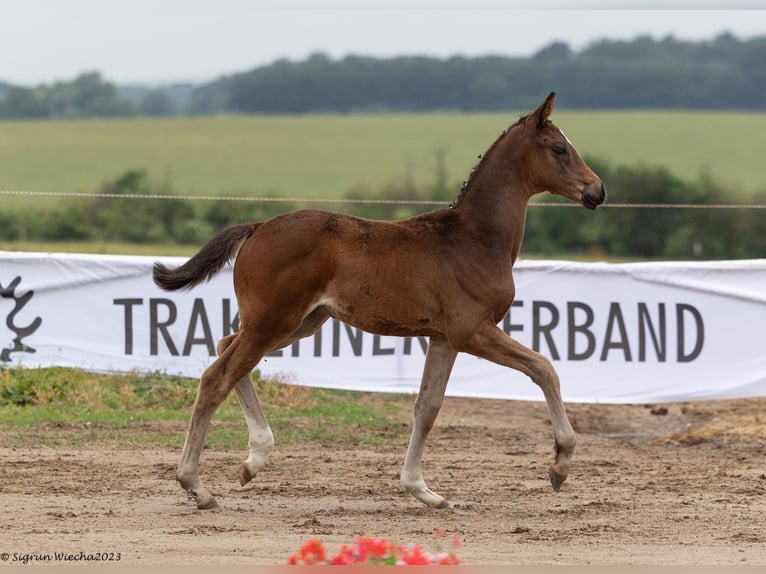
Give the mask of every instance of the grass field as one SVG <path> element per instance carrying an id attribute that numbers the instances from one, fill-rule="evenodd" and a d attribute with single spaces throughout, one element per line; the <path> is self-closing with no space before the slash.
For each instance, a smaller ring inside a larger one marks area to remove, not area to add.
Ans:
<path id="1" fill-rule="evenodd" d="M 169 446 L 179 449 L 183 442 L 183 432 L 168 432 L 168 426 L 183 428 L 188 420 L 196 392 L 197 381 L 155 373 L 96 374 L 76 369 L 59 368 L 37 369 L 0 369 L 0 433 L 7 446 L 43 445 L 51 447 L 89 442 L 108 443 L 123 446 Z M 255 384 L 270 423 L 282 442 L 331 443 L 336 440 L 368 444 L 404 433 L 400 426 L 392 422 L 394 415 L 409 411 L 412 398 L 408 395 L 378 395 L 345 391 L 317 389 L 285 384 L 276 379 L 264 380 L 255 375 Z M 239 406 L 232 394 L 220 407 L 208 438 L 208 444 L 224 448 L 242 447 L 246 431 Z M 355 429 L 350 440 L 348 428 Z"/>
<path id="2" fill-rule="evenodd" d="M 481 154 L 505 127 L 516 119 L 518 112 L 486 114 L 415 114 L 209 117 L 153 120 L 102 120 L 0 123 L 0 190 L 61 191 L 94 191 L 100 184 L 134 168 L 148 169 L 154 181 L 168 181 L 177 194 L 277 195 L 295 197 L 338 197 L 352 189 L 375 190 L 394 180 L 407 177 L 420 184 L 434 181 L 437 149 L 445 154 L 449 181 L 461 182 Z M 615 165 L 662 165 L 681 177 L 695 180 L 704 170 L 718 182 L 748 192 L 766 186 L 761 167 L 761 141 L 766 129 L 766 114 L 737 113 L 636 111 L 555 112 L 554 121 L 564 129 L 583 155 L 603 159 Z M 5 197 L 1 198 L 5 205 L 21 201 L 50 203 L 58 200 Z"/>

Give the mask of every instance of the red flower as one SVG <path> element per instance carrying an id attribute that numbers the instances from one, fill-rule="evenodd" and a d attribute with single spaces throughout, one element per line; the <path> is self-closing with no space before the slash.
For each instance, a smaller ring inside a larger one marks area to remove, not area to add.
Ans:
<path id="1" fill-rule="evenodd" d="M 430 565 L 431 561 L 429 557 L 423 553 L 422 547 L 418 545 L 414 545 L 407 548 L 401 557 L 401 561 L 406 565 Z"/>
<path id="2" fill-rule="evenodd" d="M 383 559 L 391 550 L 391 545 L 384 539 L 378 538 L 357 537 L 357 545 L 362 552 L 366 555 L 368 554 L 377 559 Z"/>
<path id="3" fill-rule="evenodd" d="M 442 556 L 438 563 L 440 565 L 459 565 L 460 561 L 458 557 L 453 553 L 449 553 Z"/>
<path id="4" fill-rule="evenodd" d="M 299 549 L 298 553 L 290 555 L 287 560 L 287 565 L 319 565 L 323 564 L 338 565 L 352 565 L 356 564 L 379 565 L 456 565 L 461 563 L 454 553 L 443 552 L 435 555 L 424 551 L 422 546 L 413 544 L 404 547 L 391 544 L 385 539 L 359 536 L 352 545 L 343 544 L 338 553 L 333 555 L 328 561 L 323 543 L 315 539 L 310 539 Z M 457 533 L 453 537 L 453 543 L 456 548 L 463 546 Z M 438 540 L 445 536 L 444 531 L 437 529 L 434 534 Z"/>
<path id="5" fill-rule="evenodd" d="M 325 562 L 326 555 L 324 545 L 318 540 L 314 539 L 310 539 L 299 549 L 299 559 L 306 565 L 313 565 L 319 563 Z"/>
<path id="6" fill-rule="evenodd" d="M 334 565 L 351 565 L 356 563 L 354 553 L 352 548 L 346 544 L 342 544 L 340 551 L 337 554 L 330 558 L 329 564 Z"/>

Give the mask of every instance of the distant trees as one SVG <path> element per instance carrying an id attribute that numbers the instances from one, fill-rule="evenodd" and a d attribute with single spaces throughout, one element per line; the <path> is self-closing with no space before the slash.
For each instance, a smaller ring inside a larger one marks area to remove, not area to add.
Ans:
<path id="1" fill-rule="evenodd" d="M 0 240 L 64 241 L 80 240 L 118 242 L 141 244 L 199 244 L 209 239 L 215 231 L 231 223 L 263 219 L 295 208 L 295 204 L 288 201 L 277 203 L 229 201 L 189 201 L 175 197 L 170 183 L 153 181 L 145 170 L 137 169 L 128 171 L 101 186 L 93 197 L 72 199 L 49 209 L 19 205 L 0 210 Z M 126 196 L 145 195 L 164 196 L 164 199 L 136 199 Z"/>
<path id="2" fill-rule="evenodd" d="M 170 116 L 176 114 L 176 107 L 170 96 L 164 91 L 160 89 L 155 89 L 150 91 L 143 97 L 138 106 L 138 112 L 142 115 L 152 117 Z"/>
<path id="3" fill-rule="evenodd" d="M 566 201 L 566 207 L 555 207 L 550 204 L 566 200 L 547 194 L 535 197 L 529 209 L 522 254 L 552 257 L 582 255 L 653 259 L 726 259 L 763 257 L 766 252 L 766 222 L 761 209 L 717 209 L 609 208 L 592 212 Z M 77 240 L 163 244 L 200 244 L 209 239 L 215 231 L 233 223 L 264 219 L 299 207 L 295 202 L 201 201 L 172 198 L 173 190 L 167 182 L 154 182 L 144 170 L 131 170 L 102 185 L 95 197 L 71 199 L 48 210 L 22 205 L 0 210 L 0 239 L 50 241 Z M 619 203 L 656 204 L 680 203 L 711 204 L 728 202 L 732 192 L 704 176 L 694 182 L 680 180 L 663 168 L 610 166 L 594 158 L 587 158 L 588 163 L 600 174 L 608 189 L 619 190 Z M 375 219 L 400 219 L 433 209 L 429 206 L 391 203 L 390 200 L 429 200 L 447 207 L 457 195 L 460 184 L 448 184 L 440 177 L 437 163 L 432 184 L 420 186 L 405 178 L 387 183 L 378 189 L 348 190 L 345 198 L 382 199 L 384 203 L 337 204 L 332 208 Z M 739 196 L 743 203 L 766 203 L 765 189 L 748 197 Z M 162 195 L 169 199 L 139 199 L 123 195 Z"/>
<path id="4" fill-rule="evenodd" d="M 128 117 L 137 115 L 154 117 L 176 115 L 182 111 L 181 102 L 186 102 L 192 89 L 175 86 L 164 88 L 119 88 L 104 79 L 96 72 L 89 72 L 77 76 L 74 80 L 58 82 L 48 85 L 42 85 L 32 88 L 12 86 L 0 83 L 0 118 L 11 119 L 63 119 L 101 117 Z"/>
<path id="5" fill-rule="evenodd" d="M 23 119 L 48 117 L 48 110 L 43 90 L 36 88 L 13 88 L 7 91 L 0 103 L 0 118 L 16 118 Z"/>
<path id="6" fill-rule="evenodd" d="M 113 84 L 104 81 L 97 72 L 83 74 L 68 82 L 58 82 L 48 86 L 43 85 L 35 88 L 18 87 L 9 89 L 0 100 L 0 117 L 28 119 L 98 117 L 129 116 L 133 111 L 129 103 L 118 97 L 117 91 Z"/>
<path id="7" fill-rule="evenodd" d="M 708 41 L 688 42 L 669 37 L 659 40 L 641 36 L 630 41 L 601 40 L 576 53 L 564 42 L 554 42 L 528 58 L 495 57 L 437 59 L 424 57 L 401 57 L 384 59 L 350 56 L 336 61 L 320 53 L 298 62 L 285 60 L 199 86 L 174 86 L 152 89 L 119 89 L 95 73 L 85 73 L 72 81 L 34 87 L 13 87 L 0 83 L 0 118 L 111 117 L 115 116 L 232 113 L 282 113 L 451 110 L 480 111 L 532 108 L 548 90 L 561 91 L 569 108 L 629 108 L 766 109 L 766 36 L 742 41 L 727 33 Z"/>
<path id="8" fill-rule="evenodd" d="M 736 209 L 699 208 L 683 209 L 648 206 L 610 209 L 606 208 L 593 213 L 574 208 L 529 207 L 524 247 L 525 253 L 566 254 L 575 253 L 657 259 L 722 259 L 761 258 L 766 252 L 766 223 L 762 210 L 742 208 Z M 704 175 L 692 182 L 681 180 L 664 168 L 640 166 L 611 167 L 596 159 L 587 159 L 603 180 L 608 189 L 619 190 L 619 202 L 631 204 L 688 204 L 707 205 L 731 203 L 732 191 L 721 186 Z M 763 204 L 766 194 L 764 190 L 749 196 L 736 194 L 744 204 Z M 547 194 L 538 199 L 545 203 L 554 203 L 559 199 Z"/>
<path id="9" fill-rule="evenodd" d="M 646 36 L 630 41 L 600 40 L 576 54 L 563 42 L 554 42 L 529 58 L 494 57 L 437 59 L 420 57 L 379 59 L 351 56 L 335 61 L 320 53 L 300 62 L 281 61 L 206 86 L 207 94 L 218 92 L 218 101 L 228 101 L 228 111 L 243 113 L 303 113 L 315 111 L 344 112 L 375 110 L 397 110 L 418 111 L 438 109 L 476 111 L 529 108 L 548 90 L 557 90 L 566 95 L 566 106 L 573 108 L 651 108 L 766 109 L 766 66 L 758 63 L 766 61 L 766 37 L 741 42 L 727 33 L 707 42 L 685 42 L 669 37 L 658 41 Z"/>

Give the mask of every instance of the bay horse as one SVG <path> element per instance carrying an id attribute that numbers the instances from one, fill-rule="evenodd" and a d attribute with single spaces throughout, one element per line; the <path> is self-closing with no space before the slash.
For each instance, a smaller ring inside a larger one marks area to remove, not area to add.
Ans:
<path id="1" fill-rule="evenodd" d="M 585 164 L 562 131 L 549 120 L 556 94 L 552 93 L 533 113 L 524 116 L 504 131 L 483 156 L 451 206 L 400 221 L 378 221 L 318 210 L 299 210 L 264 221 L 234 225 L 220 231 L 189 260 L 172 271 L 157 261 L 152 271 L 155 284 L 166 290 L 189 289 L 214 277 L 229 261 L 234 260 L 233 281 L 239 308 L 240 330 L 218 341 L 218 357 L 202 374 L 176 478 L 201 510 L 218 506 L 214 497 L 199 479 L 199 463 L 206 431 L 216 409 L 234 388 L 248 427 L 249 455 L 239 469 L 240 484 L 245 486 L 264 465 L 275 441 L 252 385 L 251 372 L 266 354 L 315 333 L 330 316 L 373 334 L 396 336 L 423 336 L 429 338 L 421 384 L 414 406 L 414 422 L 400 477 L 402 486 L 429 507 L 449 507 L 445 499 L 428 488 L 422 473 L 422 457 L 425 441 L 441 408 L 446 386 L 457 354 L 462 351 L 523 372 L 542 389 L 550 414 L 555 444 L 555 459 L 549 474 L 553 488 L 558 491 L 568 474 L 576 439 L 562 400 L 558 375 L 548 359 L 511 338 L 498 327 L 516 295 L 512 271 L 522 243 L 528 200 L 537 193 L 548 191 L 594 209 L 605 201 L 605 188 L 599 177 Z"/>

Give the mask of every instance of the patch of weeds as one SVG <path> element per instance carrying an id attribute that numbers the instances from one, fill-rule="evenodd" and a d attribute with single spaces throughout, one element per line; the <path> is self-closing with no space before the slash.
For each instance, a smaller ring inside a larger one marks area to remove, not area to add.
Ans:
<path id="1" fill-rule="evenodd" d="M 48 376 L 37 377 L 32 370 L 17 368 L 2 368 L 0 372 L 0 406 L 23 406 L 37 404 L 44 402 L 62 400 L 65 396 L 65 388 L 57 378 Z"/>
<path id="2" fill-rule="evenodd" d="M 76 369 L 59 368 L 41 369 L 12 368 L 0 370 L 0 434 L 14 444 L 42 444 L 53 446 L 65 444 L 104 443 L 133 446 L 162 445 L 181 447 L 197 388 L 198 381 L 159 373 L 96 374 Z M 278 442 L 306 442 L 328 444 L 373 444 L 402 438 L 401 412 L 404 405 L 409 409 L 411 397 L 319 389 L 290 384 L 285 379 L 263 379 L 256 370 L 254 381 L 257 394 Z M 216 448 L 247 448 L 247 429 L 233 392 L 217 412 L 205 444 Z"/>
<path id="3" fill-rule="evenodd" d="M 740 414 L 730 414 L 719 417 L 701 426 L 688 428 L 682 431 L 658 437 L 658 441 L 669 441 L 687 445 L 695 445 L 707 442 L 748 441 L 760 442 L 766 439 L 766 417 L 761 415 Z"/>

